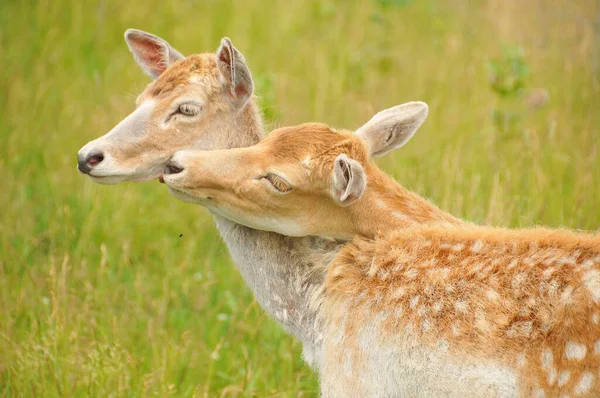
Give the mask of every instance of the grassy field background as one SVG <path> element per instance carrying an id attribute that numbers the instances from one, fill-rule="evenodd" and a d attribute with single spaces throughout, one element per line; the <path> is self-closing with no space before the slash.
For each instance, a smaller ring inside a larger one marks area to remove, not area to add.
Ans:
<path id="1" fill-rule="evenodd" d="M 215 50 L 225 34 L 247 56 L 270 127 L 314 120 L 355 129 L 380 109 L 413 99 L 430 103 L 430 118 L 406 148 L 381 158 L 380 165 L 403 185 L 427 197 L 452 214 L 480 223 L 507 226 L 549 225 L 594 230 L 600 228 L 600 8 L 598 1 L 493 0 L 265 1 L 129 1 L 3 0 L 0 6 L 0 397 L 75 396 L 317 396 L 316 378 L 300 359 L 300 346 L 263 313 L 235 269 L 209 215 L 203 209 L 174 200 L 158 182 L 97 186 L 76 172 L 76 151 L 85 143 L 107 132 L 134 108 L 134 99 L 149 81 L 134 62 L 123 40 L 124 29 L 134 27 L 160 35 L 185 54 Z"/>

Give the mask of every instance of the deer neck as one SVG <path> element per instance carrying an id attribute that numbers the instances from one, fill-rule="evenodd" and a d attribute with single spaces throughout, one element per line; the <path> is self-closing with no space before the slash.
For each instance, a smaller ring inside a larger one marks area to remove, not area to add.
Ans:
<path id="1" fill-rule="evenodd" d="M 373 165 L 369 165 L 367 169 L 368 187 L 363 197 L 350 209 L 351 213 L 350 217 L 354 222 L 354 226 L 359 235 L 370 237 L 374 237 L 381 233 L 386 233 L 396 230 L 418 225 L 429 224 L 436 224 L 459 225 L 465 222 L 440 209 L 429 201 L 406 189 Z"/>
<path id="2" fill-rule="evenodd" d="M 317 314 L 324 297 L 324 283 L 325 269 L 341 246 L 338 242 L 314 237 L 298 238 L 291 238 L 271 232 L 261 231 L 242 226 L 220 216 L 213 214 L 217 226 L 235 264 L 246 283 L 263 309 L 273 318 L 282 325 L 285 330 L 303 342 L 305 359 L 314 366 L 319 362 L 320 343 L 322 331 Z M 257 143 L 263 138 L 263 126 L 260 111 L 252 100 L 222 131 L 226 141 L 221 148 L 247 147 Z"/>

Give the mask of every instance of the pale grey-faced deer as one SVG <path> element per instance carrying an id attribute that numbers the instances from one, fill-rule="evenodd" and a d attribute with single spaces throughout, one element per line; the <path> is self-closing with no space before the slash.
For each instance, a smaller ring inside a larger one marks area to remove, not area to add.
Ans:
<path id="1" fill-rule="evenodd" d="M 343 247 L 327 269 L 324 298 L 320 298 L 318 316 L 325 334 L 319 366 L 324 396 L 424 396 L 478 396 L 600 396 L 600 236 L 547 229 L 514 230 L 468 225 L 438 211 L 434 206 L 412 194 L 384 174 L 369 159 L 404 143 L 414 132 L 425 108 L 423 103 L 410 103 L 386 110 L 353 134 L 313 123 L 278 130 L 253 147 L 212 152 L 184 151 L 175 154 L 165 171 L 164 180 L 175 197 L 206 206 L 241 223 L 296 236 L 312 234 L 334 237 L 364 236 Z"/>
<path id="2" fill-rule="evenodd" d="M 241 53 L 227 39 L 223 39 L 217 52 L 184 57 L 164 40 L 151 34 L 135 30 L 127 30 L 125 39 L 136 60 L 143 70 L 154 79 L 138 98 L 136 109 L 109 133 L 85 145 L 78 153 L 79 169 L 99 184 L 150 179 L 161 174 L 165 164 L 175 151 L 186 148 L 209 149 L 223 149 L 249 146 L 258 143 L 262 136 L 262 120 L 253 96 L 253 84 L 250 71 Z M 215 221 L 240 273 L 262 307 L 288 331 L 303 343 L 305 360 L 313 365 L 318 362 L 323 331 L 316 317 L 323 292 L 325 267 L 340 247 L 340 243 L 328 239 L 312 238 L 290 238 L 278 234 L 251 229 L 215 214 Z"/>

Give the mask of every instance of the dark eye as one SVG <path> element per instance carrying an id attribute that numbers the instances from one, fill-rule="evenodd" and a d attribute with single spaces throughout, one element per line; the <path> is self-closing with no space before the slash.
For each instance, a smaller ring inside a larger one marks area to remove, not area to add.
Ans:
<path id="1" fill-rule="evenodd" d="M 200 113 L 201 108 L 199 105 L 191 103 L 184 103 L 180 105 L 179 106 L 177 112 L 185 116 L 195 116 Z"/>
<path id="2" fill-rule="evenodd" d="M 274 174 L 268 174 L 262 178 L 266 179 L 278 192 L 282 193 L 286 193 L 291 192 L 292 188 L 289 183 L 282 178 Z"/>

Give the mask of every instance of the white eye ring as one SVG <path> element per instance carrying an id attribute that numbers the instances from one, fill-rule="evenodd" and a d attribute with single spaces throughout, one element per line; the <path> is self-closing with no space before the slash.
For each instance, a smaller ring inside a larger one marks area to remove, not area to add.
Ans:
<path id="1" fill-rule="evenodd" d="M 177 112 L 177 113 L 182 114 L 182 115 L 191 117 L 199 114 L 202 108 L 198 105 L 193 103 L 184 103 L 180 105 L 179 106 Z"/>
<path id="2" fill-rule="evenodd" d="M 280 176 L 270 173 L 262 177 L 262 178 L 270 183 L 270 184 L 277 192 L 282 193 L 288 193 L 292 190 L 292 186 Z"/>

